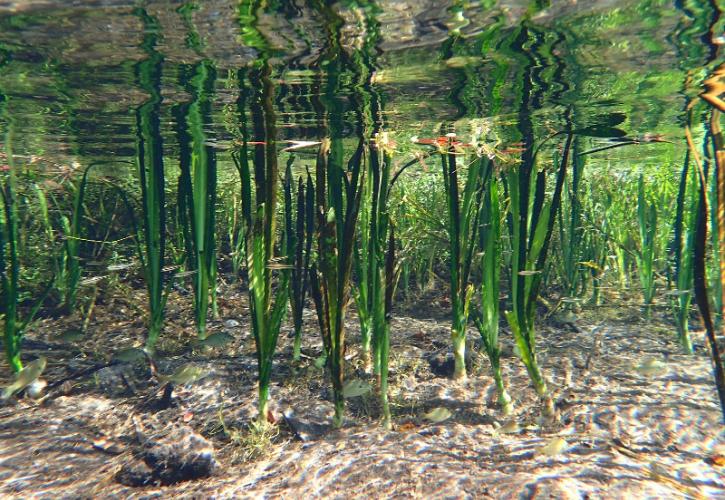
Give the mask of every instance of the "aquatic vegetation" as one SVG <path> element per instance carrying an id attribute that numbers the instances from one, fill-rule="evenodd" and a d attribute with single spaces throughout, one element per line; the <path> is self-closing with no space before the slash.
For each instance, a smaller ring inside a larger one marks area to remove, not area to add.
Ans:
<path id="1" fill-rule="evenodd" d="M 75 309 L 79 282 L 81 276 L 80 255 L 81 233 L 81 223 L 84 199 L 89 172 L 97 163 L 86 167 L 74 193 L 71 217 L 70 221 L 66 216 L 61 216 L 61 224 L 64 236 L 63 253 L 59 263 L 58 273 L 56 277 L 57 283 L 56 287 L 60 290 L 63 300 L 63 306 L 67 312 L 71 312 Z"/>
<path id="2" fill-rule="evenodd" d="M 698 197 L 698 179 L 693 170 L 691 174 L 690 155 L 686 153 L 681 175 L 677 201 L 676 216 L 673 225 L 673 237 L 672 246 L 673 250 L 675 291 L 672 300 L 678 332 L 678 338 L 685 352 L 692 354 L 693 350 L 689 329 L 689 321 L 692 298 L 693 271 L 693 255 L 695 243 L 695 231 Z"/>
<path id="3" fill-rule="evenodd" d="M 560 159 L 555 159 L 556 180 L 553 193 L 549 198 L 546 193 L 547 171 L 535 169 L 536 156 L 532 142 L 526 149 L 520 166 L 509 169 L 505 175 L 506 185 L 510 198 L 508 228 L 511 239 L 512 253 L 510 264 L 511 288 L 510 294 L 511 308 L 505 314 L 525 366 L 535 389 L 544 404 L 543 412 L 547 416 L 553 415 L 554 410 L 547 384 L 537 361 L 535 328 L 536 302 L 542 282 L 542 275 L 545 266 L 554 225 L 560 205 L 562 193 L 573 137 L 573 133 L 568 133 Z"/>
<path id="4" fill-rule="evenodd" d="M 499 329 L 500 301 L 499 297 L 501 276 L 501 218 L 498 181 L 494 174 L 489 174 L 484 185 L 484 196 L 483 205 L 479 219 L 479 235 L 481 254 L 481 265 L 480 306 L 475 305 L 472 310 L 473 320 L 480 333 L 485 351 L 491 365 L 492 372 L 498 393 L 498 402 L 504 415 L 509 415 L 512 411 L 511 398 L 506 390 L 501 370 L 501 351 L 499 343 Z"/>
<path id="5" fill-rule="evenodd" d="M 690 153 L 697 166 L 699 179 L 699 197 L 695 228 L 693 260 L 694 288 L 695 299 L 704 324 L 710 350 L 714 373 L 714 378 L 725 423 L 725 369 L 716 337 L 716 327 L 711 309 L 709 297 L 707 270 L 707 237 L 708 225 L 707 221 L 709 212 L 707 193 L 708 175 L 694 145 L 689 124 L 692 117 L 692 105 L 688 109 L 688 123 L 685 128 L 685 133 Z M 715 225 L 720 237 L 725 237 L 725 174 L 722 169 L 725 161 L 725 144 L 720 126 L 720 112 L 712 109 L 710 117 L 710 129 L 713 141 L 715 173 L 713 182 L 716 186 L 715 190 L 718 194 L 715 210 L 717 217 Z M 725 274 L 720 274 L 720 279 L 725 278 Z"/>
<path id="6" fill-rule="evenodd" d="M 223 9 L 197 1 L 155 4 L 98 27 L 95 15 L 67 16 L 73 7 L 58 12 L 66 42 L 61 49 L 42 41 L 60 27 L 48 20 L 56 6 L 27 7 L 28 14 L 0 9 L 0 130 L 8 134 L 0 154 L 0 299 L 4 347 L 11 370 L 18 375 L 4 394 L 39 395 L 47 356 L 54 394 L 73 395 L 70 381 L 98 374 L 100 391 L 120 380 L 120 390 L 154 396 L 162 389 L 168 405 L 174 387 L 201 380 L 214 364 L 215 377 L 198 393 L 184 393 L 182 399 L 218 395 L 242 409 L 233 417 L 250 420 L 243 400 L 255 375 L 258 402 L 250 421 L 232 423 L 251 430 L 245 435 L 221 420 L 224 444 L 248 440 L 249 455 L 293 435 L 301 440 L 328 431 L 327 416 L 334 410 L 333 427 L 377 419 L 389 430 L 400 419 L 399 431 L 422 425 L 482 426 L 496 441 L 531 439 L 525 455 L 541 464 L 564 452 L 570 444 L 557 434 L 571 420 L 572 399 L 583 384 L 598 392 L 601 366 L 622 367 L 635 384 L 685 384 L 707 348 L 713 361 L 716 389 L 725 412 L 725 370 L 722 365 L 723 288 L 725 287 L 725 155 L 722 141 L 722 22 L 717 6 L 635 0 L 612 8 L 589 0 L 559 4 L 539 0 L 518 10 L 494 1 L 444 6 L 369 1 L 266 2 L 245 0 Z M 625 365 L 612 362 L 612 352 L 632 351 Z M 202 419 L 185 408 L 180 418 L 186 425 Z M 712 411 L 712 397 L 686 411 Z M 51 302 L 42 286 L 50 278 L 56 292 Z M 223 368 L 237 371 L 237 381 L 222 380 Z M 681 350 L 692 355 L 676 359 L 667 355 Z M 543 408 L 540 421 L 530 418 L 534 409 Z M 610 324 L 627 324 L 610 336 Z M 578 448 L 581 436 L 566 436 Z M 44 320 L 29 328 L 37 312 Z M 466 338 L 474 325 L 479 338 Z"/>
<path id="7" fill-rule="evenodd" d="M 266 65 L 252 77 L 258 80 L 264 90 L 258 101 L 252 103 L 255 119 L 255 135 L 264 137 L 266 141 L 255 141 L 253 159 L 253 170 L 250 166 L 247 142 L 243 143 L 240 151 L 233 156 L 241 181 L 242 218 L 244 222 L 246 263 L 249 280 L 248 290 L 252 328 L 255 341 L 258 364 L 258 419 L 261 423 L 267 419 L 272 363 L 282 322 L 286 314 L 289 289 L 290 265 L 275 258 L 276 230 L 276 211 L 278 192 L 278 161 L 276 149 L 276 128 L 274 111 L 272 107 L 273 91 L 269 77 L 270 65 Z M 274 270 L 278 270 L 277 288 L 273 291 Z M 280 255 L 287 256 L 287 248 L 282 248 Z"/>
<path id="8" fill-rule="evenodd" d="M 290 307 L 294 331 L 293 360 L 298 361 L 301 355 L 301 347 L 303 312 L 309 285 L 309 271 L 311 263 L 314 234 L 314 187 L 311 175 L 307 173 L 306 182 L 303 176 L 298 177 L 296 196 L 296 205 L 293 206 L 293 194 L 292 190 L 293 180 L 292 170 L 293 158 L 291 157 L 287 164 L 284 181 L 285 241 L 288 263 L 292 266 L 290 281 Z"/>
<path id="9" fill-rule="evenodd" d="M 26 329 L 38 312 L 51 287 L 51 283 L 35 302 L 31 309 L 21 318 L 19 309 L 20 289 L 19 277 L 20 273 L 20 257 L 18 249 L 18 244 L 20 237 L 19 230 L 16 167 L 14 162 L 12 148 L 13 139 L 11 127 L 5 134 L 5 146 L 7 155 L 8 167 L 6 172 L 1 173 L 0 193 L 2 200 L 2 216 L 0 216 L 0 288 L 2 298 L 0 305 L 4 320 L 3 341 L 7 362 L 13 372 L 18 373 L 24 368 L 21 359 L 21 345 Z"/>
<path id="10" fill-rule="evenodd" d="M 194 68 L 188 82 L 188 86 L 193 95 L 193 101 L 179 111 L 180 163 L 181 173 L 179 179 L 178 209 L 184 240 L 187 267 L 193 271 L 195 320 L 199 339 L 205 338 L 210 295 L 213 309 L 215 308 L 216 272 L 216 249 L 215 218 L 217 190 L 216 155 L 213 148 L 206 144 L 206 139 L 203 128 L 210 112 L 209 94 L 213 87 L 215 71 L 211 63 L 203 62 Z"/>
<path id="11" fill-rule="evenodd" d="M 345 317 L 350 297 L 352 261 L 356 227 L 364 185 L 365 171 L 363 164 L 364 141 L 360 140 L 358 146 L 345 167 L 341 153 L 342 145 L 339 139 L 323 141 L 317 159 L 315 170 L 315 193 L 318 260 L 310 269 L 311 296 L 314 300 L 326 357 L 326 364 L 331 376 L 335 411 L 332 424 L 337 428 L 343 425 L 344 411 L 344 399 Z"/>
<path id="12" fill-rule="evenodd" d="M 144 46 L 149 58 L 138 64 L 136 69 L 139 83 L 149 94 L 150 98 L 136 110 L 136 126 L 137 142 L 136 146 L 137 162 L 142 198 L 142 224 L 144 247 L 144 252 L 139 255 L 144 271 L 148 295 L 149 316 L 146 348 L 150 353 L 154 353 L 156 343 L 163 327 L 164 313 L 168 292 L 163 273 L 165 261 L 166 233 L 166 217 L 165 178 L 160 120 L 160 66 L 163 60 L 162 55 L 155 50 L 157 21 L 140 8 L 136 12 L 145 24 L 147 33 L 144 38 Z"/>
<path id="13" fill-rule="evenodd" d="M 460 146 L 449 136 L 442 145 L 440 154 L 447 201 L 447 229 L 450 246 L 450 257 L 449 264 L 452 317 L 451 334 L 454 357 L 454 379 L 466 378 L 465 356 L 466 344 L 466 333 L 471 301 L 475 289 L 468 283 L 476 247 L 478 226 L 477 222 L 482 205 L 484 184 L 486 177 L 491 175 L 492 165 L 487 157 L 478 157 L 469 165 L 462 189 L 459 184 L 457 159 Z"/>
<path id="14" fill-rule="evenodd" d="M 640 246 L 639 250 L 636 254 L 639 278 L 642 288 L 644 300 L 644 311 L 647 318 L 651 317 L 651 308 L 655 293 L 655 280 L 654 269 L 655 247 L 655 236 L 657 228 L 658 209 L 654 203 L 647 200 L 644 179 L 643 175 L 640 175 L 638 183 L 637 208 L 637 216 L 639 232 Z"/>

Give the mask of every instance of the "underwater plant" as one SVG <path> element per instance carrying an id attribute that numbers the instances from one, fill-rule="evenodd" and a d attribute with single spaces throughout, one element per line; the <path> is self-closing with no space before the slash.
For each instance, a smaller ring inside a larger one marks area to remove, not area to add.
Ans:
<path id="1" fill-rule="evenodd" d="M 315 304 L 326 357 L 326 364 L 332 380 L 334 409 L 333 427 L 342 427 L 345 403 L 344 387 L 345 327 L 344 322 L 351 292 L 351 277 L 353 249 L 355 242 L 355 232 L 363 190 L 365 173 L 363 166 L 363 155 L 364 143 L 362 139 L 345 167 L 342 155 L 342 144 L 340 139 L 325 139 L 320 147 L 315 170 L 315 194 L 318 259 L 310 270 L 311 295 Z"/>

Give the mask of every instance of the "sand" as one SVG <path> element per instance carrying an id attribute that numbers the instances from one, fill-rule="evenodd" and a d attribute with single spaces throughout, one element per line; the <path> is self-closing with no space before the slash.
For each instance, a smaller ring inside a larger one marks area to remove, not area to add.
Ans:
<path id="1" fill-rule="evenodd" d="M 514 415 L 504 418 L 497 409 L 488 363 L 477 349 L 475 328 L 469 332 L 474 362 L 469 378 L 461 382 L 433 375 L 427 360 L 431 352 L 447 350 L 446 318 L 428 314 L 397 315 L 393 323 L 391 390 L 394 430 L 380 428 L 378 400 L 371 394 L 349 400 L 347 425 L 336 431 L 327 426 L 332 411 L 326 377 L 313 363 L 321 348 L 312 313 L 307 312 L 303 362 L 290 368 L 291 340 L 286 330 L 281 339 L 272 390 L 275 427 L 262 434 L 248 430 L 255 413 L 253 342 L 239 309 L 222 305 L 222 319 L 212 323 L 212 330 L 227 330 L 235 335 L 234 343 L 209 353 L 188 349 L 193 333 L 181 306 L 171 301 L 167 330 L 169 359 L 159 365 L 164 372 L 191 360 L 210 372 L 201 382 L 175 390 L 172 408 L 159 409 L 160 387 L 151 381 L 131 381 L 124 395 L 105 390 L 96 376 L 79 377 L 50 391 L 50 396 L 40 403 L 25 398 L 0 406 L 0 495 L 4 498 L 151 497 L 278 498 L 725 498 L 725 433 L 702 333 L 694 331 L 695 355 L 682 355 L 665 317 L 645 322 L 635 308 L 622 306 L 603 320 L 601 311 L 581 313 L 574 326 L 543 324 L 539 327 L 539 357 L 556 402 L 557 418 L 553 423 L 540 421 L 540 406 L 506 332 L 502 332 L 504 374 L 514 401 Z M 138 451 L 140 434 L 162 436 L 174 427 L 205 435 L 215 446 L 219 468 L 213 477 L 166 486 L 129 487 L 118 483 L 114 475 Z M 47 382 L 52 383 L 96 364 L 114 348 L 126 347 L 142 324 L 137 316 L 112 303 L 98 308 L 90 336 L 73 347 L 52 341 L 54 333 L 67 326 L 69 319 L 42 319 L 29 333 L 28 357 L 48 356 Z M 349 376 L 364 376 L 354 348 L 356 323 L 350 315 Z M 440 406 L 452 414 L 442 422 L 430 422 L 422 416 Z M 304 442 L 295 433 L 295 425 L 310 425 Z M 543 452 L 556 439 L 559 453 Z M 657 371 L 641 369 L 656 359 Z"/>

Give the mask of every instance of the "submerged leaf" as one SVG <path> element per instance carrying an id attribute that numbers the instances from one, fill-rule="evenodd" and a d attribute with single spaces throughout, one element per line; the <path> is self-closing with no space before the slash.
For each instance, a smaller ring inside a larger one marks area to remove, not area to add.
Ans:
<path id="1" fill-rule="evenodd" d="M 349 398 L 361 396 L 370 392 L 371 386 L 367 383 L 359 379 L 354 379 L 346 382 L 343 387 L 343 395 L 345 398 Z"/>
<path id="2" fill-rule="evenodd" d="M 452 413 L 446 408 L 438 407 L 433 409 L 424 415 L 425 419 L 435 423 L 438 423 L 446 420 L 452 416 Z"/>

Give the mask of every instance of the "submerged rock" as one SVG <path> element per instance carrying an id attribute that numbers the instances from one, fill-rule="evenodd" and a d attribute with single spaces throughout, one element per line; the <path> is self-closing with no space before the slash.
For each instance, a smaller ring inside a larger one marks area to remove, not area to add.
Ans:
<path id="1" fill-rule="evenodd" d="M 431 372 L 438 377 L 452 377 L 455 369 L 455 360 L 452 352 L 443 352 L 439 351 L 431 354 L 426 357 L 431 369 Z M 473 366 L 473 357 L 470 349 L 466 349 L 465 362 L 467 372 L 470 372 Z"/>
<path id="2" fill-rule="evenodd" d="M 125 395 L 136 392 L 136 388 L 134 382 L 135 376 L 133 367 L 128 364 L 119 364 L 105 367 L 96 372 L 96 381 L 99 389 L 104 393 L 112 397 Z"/>
<path id="3" fill-rule="evenodd" d="M 283 412 L 284 420 L 297 439 L 304 442 L 314 441 L 320 438 L 328 432 L 331 428 L 330 419 L 326 412 L 321 411 L 317 411 L 309 412 L 304 415 L 296 414 L 290 407 Z"/>
<path id="4" fill-rule="evenodd" d="M 154 484 L 155 480 L 152 469 L 143 461 L 134 461 L 129 463 L 124 464 L 120 470 L 116 474 L 115 478 L 118 483 L 128 486 L 135 487 L 140 487 Z"/>
<path id="5" fill-rule="evenodd" d="M 116 475 L 116 479 L 119 483 L 131 486 L 142 486 L 150 484 L 156 484 L 169 485 L 184 481 L 199 479 L 211 476 L 218 467 L 213 446 L 208 440 L 196 433 L 188 427 L 179 427 L 162 437 L 154 438 L 148 438 L 134 460 L 124 465 Z"/>

